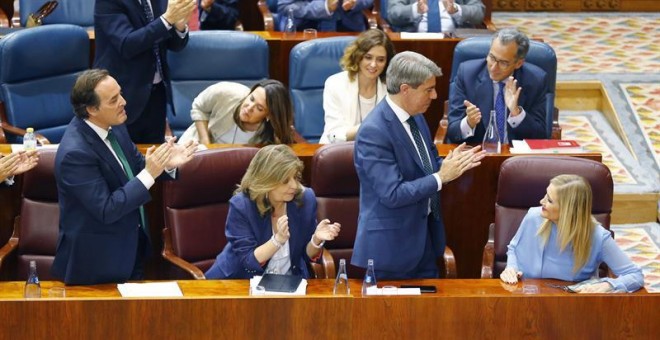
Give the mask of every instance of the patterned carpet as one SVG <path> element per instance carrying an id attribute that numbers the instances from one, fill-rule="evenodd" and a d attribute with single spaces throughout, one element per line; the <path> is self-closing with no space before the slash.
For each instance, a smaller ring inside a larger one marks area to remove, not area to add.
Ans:
<path id="1" fill-rule="evenodd" d="M 514 26 L 534 38 L 541 38 L 555 49 L 558 60 L 558 80 L 597 80 L 604 84 L 633 151 L 619 139 L 601 112 L 571 112 L 561 111 L 560 118 L 564 138 L 578 140 L 587 150 L 603 153 L 603 161 L 611 170 L 615 184 L 615 193 L 628 192 L 659 192 L 660 187 L 660 45 L 657 41 L 660 36 L 660 13 L 510 13 L 496 12 L 493 16 L 494 23 L 499 27 Z M 645 288 L 651 292 L 660 292 L 660 224 L 655 223 L 628 225 L 611 225 L 616 235 L 616 242 L 645 273 Z"/>
<path id="2" fill-rule="evenodd" d="M 647 291 L 656 293 L 660 292 L 660 249 L 647 232 L 646 230 L 657 231 L 660 227 L 657 223 L 650 223 L 641 225 L 623 225 L 611 226 L 615 233 L 616 244 L 630 257 L 632 261 L 641 267 L 644 274 L 645 284 Z"/>
<path id="3" fill-rule="evenodd" d="M 564 117 L 564 111 L 559 119 L 566 138 L 574 138 L 586 144 L 588 150 L 602 152 L 604 160 L 615 176 L 615 184 L 629 184 L 642 181 L 631 176 L 632 168 L 639 167 L 651 169 L 650 191 L 657 191 L 660 185 L 660 82 L 655 80 L 660 78 L 660 45 L 656 41 L 660 35 L 660 14 L 654 13 L 551 13 L 517 13 L 495 12 L 493 19 L 498 27 L 515 26 L 530 36 L 541 38 L 555 49 L 558 60 L 558 79 L 583 80 L 599 80 L 620 93 L 612 93 L 608 88 L 608 93 L 614 101 L 619 94 L 624 93 L 617 114 L 625 127 L 629 119 L 631 127 L 626 132 L 633 145 L 633 164 L 617 159 L 619 154 L 613 154 L 610 146 L 603 142 L 602 131 L 598 131 L 583 120 Z M 639 192 L 649 192 L 648 186 Z M 625 83 L 620 83 L 622 78 L 628 78 Z M 653 166 L 647 167 L 649 162 L 653 162 Z"/>
<path id="4" fill-rule="evenodd" d="M 620 84 L 621 88 L 627 99 L 629 104 L 636 115 L 634 115 L 637 119 L 639 125 L 642 129 L 645 141 L 649 149 L 654 151 L 655 160 L 656 164 L 660 165 L 660 83 L 638 83 L 636 84 Z"/>

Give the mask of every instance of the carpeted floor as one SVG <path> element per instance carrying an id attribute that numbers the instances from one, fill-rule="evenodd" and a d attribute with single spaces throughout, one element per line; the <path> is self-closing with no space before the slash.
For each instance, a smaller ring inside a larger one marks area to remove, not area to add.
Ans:
<path id="1" fill-rule="evenodd" d="M 495 12 L 492 19 L 498 27 L 514 26 L 532 37 L 539 37 L 554 48 L 558 59 L 558 81 L 577 80 L 598 80 L 603 84 L 614 106 L 617 116 L 632 147 L 632 152 L 616 134 L 601 112 L 594 111 L 560 111 L 560 121 L 565 139 L 576 139 L 588 150 L 603 153 L 603 161 L 611 170 L 615 184 L 615 193 L 637 193 L 660 192 L 660 44 L 656 43 L 660 35 L 660 13 L 515 13 Z M 629 225 L 612 225 L 617 243 L 644 272 L 646 290 L 660 293 L 660 223 L 646 223 Z"/>

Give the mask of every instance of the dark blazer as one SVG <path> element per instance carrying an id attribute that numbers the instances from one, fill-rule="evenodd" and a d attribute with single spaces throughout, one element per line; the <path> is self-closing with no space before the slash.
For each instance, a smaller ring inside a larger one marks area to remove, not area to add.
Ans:
<path id="1" fill-rule="evenodd" d="M 130 278 L 137 257 L 139 225 L 140 220 L 139 207 L 150 200 L 149 192 L 137 178 L 129 180 L 119 163 L 110 150 L 94 131 L 82 120 L 76 117 L 68 125 L 57 151 L 55 162 L 55 175 L 57 184 L 60 210 L 60 228 L 56 254 L 51 270 L 53 276 L 63 280 L 67 284 L 91 284 L 124 282 Z M 144 158 L 132 142 L 124 125 L 113 127 L 113 132 L 116 136 L 134 173 L 138 174 L 144 167 Z"/>
<path id="2" fill-rule="evenodd" d="M 359 128 L 355 144 L 354 161 L 360 184 L 360 207 L 357 232 L 351 264 L 366 268 L 368 259 L 374 259 L 376 268 L 385 271 L 410 271 L 418 264 L 423 255 L 429 230 L 433 248 L 437 257 L 444 253 L 445 241 L 443 219 L 431 221 L 433 227 L 429 228 L 429 204 L 430 196 L 437 193 L 437 182 L 433 176 L 425 174 L 416 147 L 386 100 L 382 100 L 365 119 Z M 438 171 L 441 161 L 424 118 L 421 114 L 414 117 L 427 147 L 434 173 Z"/>
<path id="3" fill-rule="evenodd" d="M 107 69 L 116 80 L 122 88 L 122 93 L 127 102 L 126 107 L 128 118 L 126 124 L 130 124 L 136 120 L 143 111 L 150 96 L 154 75 L 156 71 L 156 60 L 153 50 L 154 44 L 158 44 L 160 57 L 162 64 L 168 100 L 170 106 L 172 99 L 166 50 L 179 51 L 186 46 L 188 39 L 188 33 L 183 39 L 179 37 L 174 27 L 168 31 L 160 18 L 167 8 L 167 0 L 151 0 L 155 20 L 148 23 L 139 0 L 96 0 L 94 17 L 95 39 L 96 43 L 94 67 Z"/>
<path id="4" fill-rule="evenodd" d="M 451 143 L 459 143 L 466 142 L 472 144 L 478 144 L 482 142 L 490 117 L 490 111 L 494 109 L 493 103 L 494 99 L 493 83 L 489 75 L 485 59 L 464 61 L 459 67 L 455 79 L 450 85 L 447 140 Z M 548 89 L 546 73 L 541 68 L 529 63 L 524 63 L 522 67 L 514 72 L 513 77 L 517 80 L 518 86 L 522 88 L 518 103 L 526 112 L 526 118 L 515 129 L 506 123 L 509 142 L 513 140 L 530 139 L 541 139 L 546 138 L 546 114 L 546 104 Z M 481 122 L 476 126 L 474 135 L 466 139 L 461 138 L 460 122 L 466 115 L 466 109 L 463 103 L 466 99 L 477 106 L 480 110 L 482 115 Z"/>
<path id="5" fill-rule="evenodd" d="M 268 263 L 261 265 L 254 256 L 254 250 L 269 240 L 273 234 L 272 230 L 271 215 L 261 216 L 258 211 L 256 204 L 244 193 L 240 193 L 230 198 L 230 205 L 225 228 L 225 232 L 228 242 L 212 266 L 205 274 L 208 279 L 229 279 L 250 278 L 256 275 L 262 275 Z M 305 188 L 300 206 L 294 201 L 287 203 L 287 213 L 290 233 L 289 246 L 292 274 L 308 278 L 309 274 L 307 264 L 312 260 L 307 256 L 306 247 L 316 229 L 317 223 L 316 215 L 317 211 L 317 206 L 315 194 L 311 188 Z"/>

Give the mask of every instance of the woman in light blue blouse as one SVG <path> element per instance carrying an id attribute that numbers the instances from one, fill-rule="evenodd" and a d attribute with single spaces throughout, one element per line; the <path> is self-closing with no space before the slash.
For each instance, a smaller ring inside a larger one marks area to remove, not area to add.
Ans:
<path id="1" fill-rule="evenodd" d="M 632 262 L 618 247 L 608 231 L 601 226 L 591 215 L 592 205 L 592 193 L 590 185 L 583 177 L 575 175 L 559 175 L 552 179 L 546 191 L 546 195 L 540 202 L 542 206 L 529 209 L 518 230 L 508 246 L 507 259 L 507 266 L 500 276 L 505 283 L 516 284 L 519 277 L 538 278 L 550 278 L 568 281 L 584 281 L 596 275 L 601 262 L 605 262 L 617 277 L 604 279 L 594 284 L 584 285 L 576 290 L 580 293 L 601 293 L 613 291 L 633 292 L 644 286 L 642 270 Z"/>

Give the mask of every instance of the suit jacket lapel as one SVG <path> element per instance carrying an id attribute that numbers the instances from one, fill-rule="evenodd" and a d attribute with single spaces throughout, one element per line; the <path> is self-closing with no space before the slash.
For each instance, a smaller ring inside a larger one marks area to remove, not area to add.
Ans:
<path id="1" fill-rule="evenodd" d="M 94 151 L 100 156 L 100 158 L 110 166 L 115 174 L 120 178 L 120 182 L 123 184 L 127 182 L 128 178 L 124 170 L 103 140 L 101 140 L 94 130 L 86 124 L 83 120 L 76 118 L 76 124 L 78 124 L 78 129 Z"/>
<path id="2" fill-rule="evenodd" d="M 484 95 L 480 99 L 479 104 L 475 103 L 481 110 L 482 117 L 481 122 L 485 130 L 487 128 L 490 117 L 490 111 L 493 110 L 493 83 L 488 73 L 487 66 L 480 73 L 477 80 L 476 89 L 476 93 L 480 93 Z"/>
<path id="3" fill-rule="evenodd" d="M 396 115 L 385 99 L 378 105 L 384 105 L 383 115 L 387 125 L 387 130 L 382 133 L 390 133 L 398 140 L 399 144 L 403 145 L 406 149 L 407 154 L 412 155 L 416 165 L 424 172 L 424 168 L 418 155 L 417 149 L 408 135 L 408 134 Z"/>

